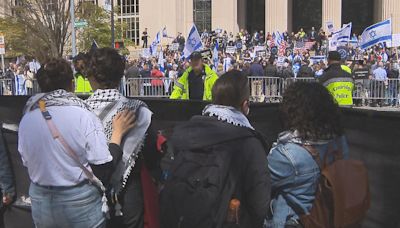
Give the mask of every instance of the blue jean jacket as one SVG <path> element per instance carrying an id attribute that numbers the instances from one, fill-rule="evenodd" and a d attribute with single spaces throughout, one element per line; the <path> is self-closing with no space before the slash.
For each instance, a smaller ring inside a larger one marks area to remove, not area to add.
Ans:
<path id="1" fill-rule="evenodd" d="M 313 202 L 320 175 L 320 170 L 317 164 L 310 154 L 302 145 L 311 145 L 318 150 L 322 162 L 329 144 L 336 150 L 340 145 L 343 152 L 344 158 L 348 158 L 348 145 L 345 137 L 343 136 L 331 141 L 327 140 L 311 142 L 305 142 L 295 137 L 296 134 L 292 132 L 283 132 L 277 142 L 273 147 L 268 157 L 269 169 L 271 174 L 272 184 L 272 190 L 273 194 L 271 204 L 271 214 L 272 218 L 268 218 L 266 227 L 281 228 L 285 227 L 286 222 L 296 221 L 300 218 L 296 212 L 308 213 L 311 209 Z M 328 161 L 333 158 L 328 159 Z"/>

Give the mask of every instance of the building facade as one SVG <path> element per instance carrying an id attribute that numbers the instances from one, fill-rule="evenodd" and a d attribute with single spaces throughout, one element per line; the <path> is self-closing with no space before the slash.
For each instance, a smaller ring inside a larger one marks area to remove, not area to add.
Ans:
<path id="1" fill-rule="evenodd" d="M 353 31 L 360 34 L 365 27 L 391 17 L 393 22 L 393 33 L 400 33 L 400 0 L 279 0 L 75 0 L 75 2 L 84 1 L 90 1 L 101 6 L 110 6 L 112 2 L 118 12 L 116 16 L 116 23 L 123 23 L 127 25 L 124 33 L 126 38 L 130 39 L 140 46 L 142 33 L 146 27 L 149 33 L 151 42 L 159 31 L 166 27 L 168 36 L 174 37 L 180 32 L 186 35 L 194 22 L 200 31 L 220 29 L 236 33 L 242 29 L 246 29 L 251 32 L 258 30 L 263 30 L 268 32 L 279 31 L 297 31 L 301 28 L 308 29 L 312 27 L 326 29 L 326 22 L 332 21 L 336 30 L 346 23 L 353 22 Z M 4 15 L 4 4 L 9 0 L 0 0 L 0 15 Z"/>
<path id="2" fill-rule="evenodd" d="M 332 21 L 336 30 L 340 28 L 344 23 L 353 22 L 353 27 L 356 33 L 361 33 L 365 27 L 377 22 L 391 17 L 393 22 L 393 33 L 400 33 L 400 0 L 309 0 L 305 1 L 295 0 L 167 0 L 142 0 L 138 6 L 140 10 L 137 15 L 139 27 L 135 27 L 141 37 L 142 31 L 147 27 L 151 37 L 150 41 L 154 38 L 157 32 L 166 26 L 169 36 L 175 36 L 178 32 L 182 32 L 185 36 L 194 22 L 200 31 L 205 29 L 212 30 L 220 28 L 229 32 L 237 32 L 241 29 L 246 29 L 250 31 L 259 30 L 270 31 L 297 31 L 301 26 L 308 30 L 312 27 L 326 29 L 326 22 Z M 136 0 L 120 0 L 131 2 Z"/>

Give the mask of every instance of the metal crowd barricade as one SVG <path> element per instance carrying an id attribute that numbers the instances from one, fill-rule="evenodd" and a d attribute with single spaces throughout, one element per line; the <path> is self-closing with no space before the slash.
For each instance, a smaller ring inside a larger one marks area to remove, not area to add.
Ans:
<path id="1" fill-rule="evenodd" d="M 256 102 L 277 102 L 281 101 L 282 95 L 284 88 L 284 81 L 282 78 L 274 77 L 259 77 L 253 76 L 249 78 L 250 91 L 251 97 L 251 101 Z"/>
<path id="2" fill-rule="evenodd" d="M 0 95 L 14 95 L 16 90 L 15 87 L 15 81 L 11 79 L 0 79 Z"/>
<path id="3" fill-rule="evenodd" d="M 38 84 L 36 80 L 25 80 L 21 83 L 17 83 L 16 80 L 10 79 L 0 79 L 0 95 L 6 96 L 9 95 L 33 95 L 41 92 L 40 91 Z"/>
<path id="4" fill-rule="evenodd" d="M 386 81 L 381 81 L 366 79 L 356 79 L 353 95 L 355 105 L 359 105 L 364 106 L 372 104 L 387 105 L 400 105 L 400 79 L 389 79 Z M 297 81 L 314 82 L 315 78 L 286 78 L 286 79 L 275 77 L 261 77 L 251 76 L 249 81 L 251 96 L 251 101 L 256 102 L 265 102 L 267 103 L 280 102 L 286 88 Z M 141 97 L 168 98 L 172 93 L 174 84 L 174 80 L 169 78 L 129 78 L 121 81 L 120 91 L 127 97 Z M 33 95 L 41 92 L 37 80 L 27 81 L 19 85 L 13 79 L 0 79 L 0 95 Z"/>
<path id="5" fill-rule="evenodd" d="M 379 104 L 382 105 L 399 105 L 400 87 L 400 79 L 389 79 L 385 81 L 374 80 L 366 79 L 355 79 L 355 87 L 353 95 L 353 99 L 357 105 Z"/>
<path id="6" fill-rule="evenodd" d="M 164 98 L 168 98 L 172 92 L 174 84 L 173 79 L 167 78 L 128 78 L 125 83 L 125 91 L 127 97 L 147 97 Z"/>

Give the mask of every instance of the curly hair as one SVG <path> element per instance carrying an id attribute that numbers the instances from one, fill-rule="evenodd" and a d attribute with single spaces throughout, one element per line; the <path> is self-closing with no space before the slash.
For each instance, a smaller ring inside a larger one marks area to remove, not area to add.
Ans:
<path id="1" fill-rule="evenodd" d="M 125 61 L 123 57 L 114 49 L 110 48 L 100 48 L 90 53 L 86 62 L 85 70 L 85 74 L 89 77 L 93 77 L 100 86 L 105 89 L 108 88 L 117 88 L 120 83 L 122 76 L 123 78 L 125 67 Z"/>
<path id="2" fill-rule="evenodd" d="M 297 130 L 300 137 L 304 140 L 311 140 L 330 139 L 333 137 L 343 135 L 343 130 L 341 124 L 340 110 L 332 95 L 329 92 L 323 85 L 317 83 L 299 82 L 295 82 L 294 84 L 290 85 L 284 94 L 282 103 L 280 107 L 281 115 L 286 130 Z"/>
<path id="3" fill-rule="evenodd" d="M 74 80 L 73 73 L 70 63 L 65 60 L 60 58 L 61 59 L 51 59 L 45 63 L 43 65 L 38 71 L 36 76 L 40 88 L 42 92 L 48 92 L 53 91 L 58 89 L 71 90 L 72 88 L 72 81 Z"/>

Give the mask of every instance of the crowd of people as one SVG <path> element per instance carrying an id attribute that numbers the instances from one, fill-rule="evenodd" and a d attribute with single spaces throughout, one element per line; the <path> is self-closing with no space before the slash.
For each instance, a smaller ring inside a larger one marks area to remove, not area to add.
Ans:
<path id="1" fill-rule="evenodd" d="M 250 76 L 259 77 L 274 77 L 282 79 L 301 78 L 319 79 L 327 67 L 328 41 L 329 36 L 322 29 L 318 31 L 312 28 L 310 32 L 306 32 L 301 28 L 298 33 L 290 33 L 284 32 L 280 34 L 281 40 L 277 43 L 275 35 L 261 31 L 251 34 L 242 29 L 238 34 L 229 33 L 225 31 L 203 31 L 201 36 L 204 47 L 202 54 L 206 64 L 220 75 L 232 70 L 239 70 Z M 359 37 L 354 33 L 351 42 L 340 48 L 341 58 L 341 64 L 355 78 L 358 90 L 356 95 L 366 98 L 357 102 L 357 104 L 376 104 L 375 100 L 368 100 L 367 98 L 380 95 L 380 105 L 398 105 L 399 81 L 389 79 L 399 79 L 399 66 L 396 48 L 387 48 L 385 44 L 380 44 L 366 50 L 361 50 L 357 45 Z M 158 95 L 162 89 L 165 95 L 171 95 L 171 82 L 178 80 L 184 73 L 189 66 L 188 60 L 181 57 L 185 44 L 185 38 L 180 34 L 169 44 L 162 51 L 162 59 L 159 53 L 152 55 L 143 55 L 138 59 L 131 60 L 129 67 L 131 73 L 126 74 L 126 78 L 134 80 L 140 78 L 164 79 L 164 86 L 160 80 L 152 80 L 151 85 L 158 88 Z M 378 76 L 376 70 L 381 64 L 387 75 L 381 72 Z M 129 94 L 136 96 L 146 95 L 135 88 L 135 92 Z M 369 81 L 379 81 L 373 83 Z"/>
<path id="2" fill-rule="evenodd" d="M 251 34 L 245 29 L 236 34 L 222 30 L 209 31 L 205 30 L 201 34 L 203 46 L 202 56 L 209 69 L 215 71 L 219 76 L 231 70 L 239 70 L 252 77 L 278 78 L 282 80 L 297 78 L 319 79 L 327 68 L 327 56 L 329 49 L 328 36 L 323 29 L 317 30 L 313 27 L 307 32 L 301 28 L 298 32 L 268 33 L 257 31 Z M 357 45 L 359 38 L 356 34 L 353 34 L 349 43 L 340 48 L 342 66 L 352 75 L 356 82 L 355 93 L 357 97 L 356 104 L 361 105 L 382 105 L 398 106 L 400 89 L 399 74 L 399 64 L 396 48 L 388 48 L 385 43 L 377 45 L 366 50 L 361 50 Z M 123 84 L 120 89 L 126 96 L 160 96 L 167 97 L 172 94 L 174 85 L 190 66 L 189 61 L 181 56 L 185 47 L 185 38 L 180 32 L 169 45 L 149 55 L 145 54 L 133 59 L 127 57 L 129 62 L 125 70 Z M 40 65 L 35 59 L 27 61 L 12 62 L 1 77 L 0 95 L 32 95 L 38 91 L 35 75 Z M 79 54 L 73 61 L 76 83 L 75 92 L 89 94 L 93 92 L 89 83 L 81 72 L 81 64 L 84 54 Z M 261 94 L 251 94 L 260 97 L 284 92 L 279 88 L 274 91 L 267 91 L 263 88 Z M 143 39 L 148 40 L 148 34 L 145 30 Z M 137 79 L 147 79 L 141 81 Z"/>
<path id="3" fill-rule="evenodd" d="M 0 84 L 0 95 L 29 95 L 33 94 L 36 89 L 37 92 L 37 86 L 35 86 L 35 76 L 37 72 L 40 68 L 40 64 L 36 59 L 27 60 L 23 59 L 23 60 L 16 62 L 10 62 L 8 67 L 5 70 L 5 72 L 0 71 L 0 80 L 3 79 Z"/>
<path id="4" fill-rule="evenodd" d="M 348 102 L 347 91 L 331 91 L 330 86 L 351 87 L 351 81 L 339 80 L 332 81 L 332 75 L 323 75 L 321 83 L 296 82 L 287 89 L 280 108 L 284 129 L 272 147 L 267 141 L 252 125 L 247 118 L 250 111 L 250 91 L 248 77 L 240 70 L 231 70 L 219 76 L 204 63 L 201 54 L 196 52 L 191 55 L 189 66 L 174 86 L 171 99 L 210 100 L 211 104 L 189 121 L 175 127 L 173 133 L 169 138 L 157 133 L 152 120 L 153 113 L 143 101 L 125 98 L 118 89 L 126 70 L 125 60 L 115 49 L 101 47 L 82 58 L 81 73 L 85 75 L 94 91 L 88 99 L 82 100 L 74 94 L 74 75 L 70 63 L 62 59 L 54 59 L 44 63 L 36 75 L 42 93 L 32 96 L 26 104 L 18 132 L 18 150 L 28 171 L 31 182 L 29 193 L 31 200 L 32 217 L 36 227 L 70 227 L 74 228 L 93 227 L 160 228 L 233 227 L 260 228 L 309 227 L 307 223 L 312 221 L 331 226 L 333 220 L 338 221 L 337 226 L 350 225 L 349 220 L 333 212 L 351 210 L 359 216 L 350 218 L 353 225 L 361 222 L 369 205 L 368 186 L 358 185 L 357 198 L 351 199 L 351 205 L 359 209 L 347 208 L 347 202 L 324 204 L 317 192 L 323 191 L 335 200 L 336 193 L 322 190 L 322 183 L 333 180 L 328 177 L 320 182 L 327 165 L 334 165 L 347 159 L 349 151 L 340 119 L 339 103 Z M 15 194 L 7 164 L 6 148 L 0 143 L 0 184 L 3 195 L 2 203 L 8 205 L 13 202 Z M 350 74 L 341 69 L 339 52 L 330 52 L 328 58 L 331 74 L 335 71 L 341 73 L 337 79 L 351 78 Z M 350 183 L 367 180 L 365 176 L 357 176 L 353 173 L 334 177 L 340 182 L 341 178 L 355 178 Z M 317 203 L 324 206 L 325 219 L 314 217 Z M 320 161 L 325 161 L 324 166 L 320 166 Z M 353 191 L 349 188 L 340 190 Z"/>

